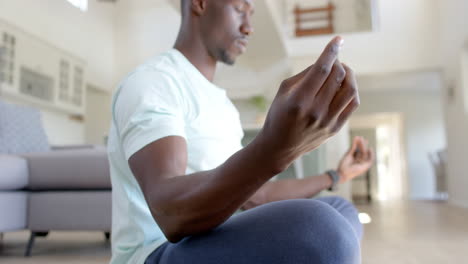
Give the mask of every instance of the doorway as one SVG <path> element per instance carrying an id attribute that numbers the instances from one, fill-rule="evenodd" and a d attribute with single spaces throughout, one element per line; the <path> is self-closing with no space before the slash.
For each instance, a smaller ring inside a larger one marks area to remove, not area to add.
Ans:
<path id="1" fill-rule="evenodd" d="M 465 113 L 468 113 L 468 48 L 465 48 L 462 53 L 461 70 L 462 74 L 461 81 L 462 90 Z"/>
<path id="2" fill-rule="evenodd" d="M 362 136 L 367 139 L 374 150 L 375 156 L 375 163 L 367 175 L 363 175 L 352 182 L 352 195 L 357 200 L 364 196 L 366 197 L 370 196 L 372 200 L 384 201 L 405 199 L 408 195 L 407 188 L 406 161 L 404 149 L 403 130 L 403 115 L 400 113 L 378 113 L 351 117 L 350 124 L 351 137 L 358 136 Z"/>
<path id="3" fill-rule="evenodd" d="M 111 115 L 111 96 L 109 92 L 103 90 L 93 86 L 89 85 L 87 86 L 86 101 L 85 134 L 85 140 L 87 144 L 97 144 L 101 145 L 105 144 L 110 125 Z"/>

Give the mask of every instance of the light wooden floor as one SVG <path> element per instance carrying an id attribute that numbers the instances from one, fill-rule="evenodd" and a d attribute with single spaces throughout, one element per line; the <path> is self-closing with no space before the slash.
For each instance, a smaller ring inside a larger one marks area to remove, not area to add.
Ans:
<path id="1" fill-rule="evenodd" d="M 359 206 L 360 211 L 369 212 L 374 221 L 370 224 L 365 226 L 365 234 L 362 248 L 364 264 L 463 264 L 468 263 L 468 209 L 463 209 L 442 203 L 434 202 L 414 202 L 401 204 L 382 204 L 371 206 Z"/>
<path id="2" fill-rule="evenodd" d="M 413 202 L 409 203 L 381 203 L 370 206 L 364 205 L 358 207 L 360 211 L 368 213 L 372 219 L 372 223 L 365 226 L 365 234 L 362 247 L 363 257 L 363 264 L 461 264 L 468 263 L 468 210 L 455 207 L 446 204 L 433 202 Z M 52 232 L 46 239 L 38 238 L 31 258 L 23 258 L 22 256 L 28 237 L 26 232 L 7 233 L 3 240 L 3 245 L 0 251 L 0 264 L 24 264 L 28 263 L 47 264 L 63 263 L 72 264 L 88 264 L 107 263 L 110 258 L 110 247 L 101 233 L 86 233 Z"/>

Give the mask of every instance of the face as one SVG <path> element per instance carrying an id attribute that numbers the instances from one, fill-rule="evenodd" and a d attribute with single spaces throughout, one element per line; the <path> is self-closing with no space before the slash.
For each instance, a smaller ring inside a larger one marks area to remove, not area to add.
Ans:
<path id="1" fill-rule="evenodd" d="M 234 64 L 237 57 L 246 51 L 250 35 L 254 32 L 251 23 L 251 18 L 254 12 L 253 0 L 211 0 L 207 9 L 205 18 L 202 24 L 202 36 L 211 56 L 220 61 L 230 65 Z"/>

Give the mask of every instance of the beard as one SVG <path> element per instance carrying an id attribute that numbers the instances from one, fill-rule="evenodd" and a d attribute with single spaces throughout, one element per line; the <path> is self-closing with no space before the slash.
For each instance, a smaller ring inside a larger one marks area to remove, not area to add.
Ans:
<path id="1" fill-rule="evenodd" d="M 223 50 L 219 50 L 219 61 L 228 65 L 234 65 L 235 63 L 235 59 L 231 56 L 230 55 L 227 51 L 228 50 L 221 49 Z"/>

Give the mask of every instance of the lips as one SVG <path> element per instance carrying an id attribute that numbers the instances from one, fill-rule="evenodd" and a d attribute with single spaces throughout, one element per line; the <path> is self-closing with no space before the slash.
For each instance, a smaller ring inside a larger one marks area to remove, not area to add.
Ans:
<path id="1" fill-rule="evenodd" d="M 246 47 L 247 47 L 248 43 L 248 40 L 246 39 L 238 39 L 238 42 L 242 45 Z"/>
<path id="2" fill-rule="evenodd" d="M 238 46 L 242 53 L 243 53 L 247 50 L 248 40 L 246 39 L 239 39 L 237 40 L 236 41 L 236 45 Z"/>

